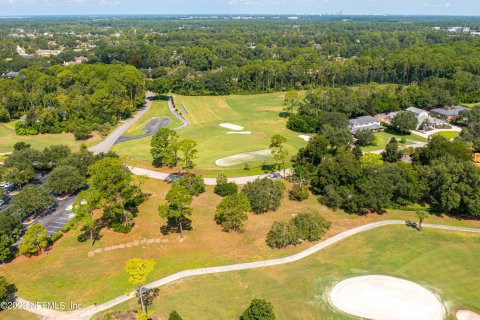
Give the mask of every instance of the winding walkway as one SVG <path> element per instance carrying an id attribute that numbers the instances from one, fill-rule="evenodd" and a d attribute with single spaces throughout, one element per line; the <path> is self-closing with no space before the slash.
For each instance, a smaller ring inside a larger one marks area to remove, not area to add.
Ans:
<path id="1" fill-rule="evenodd" d="M 290 263 L 298 261 L 325 249 L 330 246 L 354 235 L 380 227 L 391 225 L 405 225 L 405 221 L 395 220 L 385 220 L 354 228 L 336 235 L 317 244 L 305 250 L 290 256 L 276 259 L 230 265 L 205 268 L 194 269 L 182 271 L 160 279 L 150 283 L 145 286 L 147 288 L 154 288 L 163 286 L 179 280 L 195 276 L 228 272 L 268 267 Z M 53 310 L 39 306 L 28 306 L 29 302 L 18 297 L 16 301 L 24 305 L 25 310 L 43 317 L 43 319 L 54 320 L 87 320 L 97 313 L 104 311 L 127 301 L 135 297 L 134 291 L 128 295 L 123 295 L 101 304 L 87 307 L 80 310 L 64 312 Z M 426 228 L 431 228 L 480 234 L 480 229 L 430 224 L 422 224 Z"/>

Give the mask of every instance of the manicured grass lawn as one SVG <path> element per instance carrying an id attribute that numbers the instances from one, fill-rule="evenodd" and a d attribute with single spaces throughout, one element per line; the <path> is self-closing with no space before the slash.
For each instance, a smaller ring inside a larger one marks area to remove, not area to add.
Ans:
<path id="1" fill-rule="evenodd" d="M 351 277 L 374 274 L 388 275 L 406 279 L 419 283 L 436 293 L 447 307 L 448 312 L 447 319 L 454 319 L 454 312 L 461 307 L 480 312 L 480 291 L 478 287 L 480 280 L 478 265 L 480 257 L 480 237 L 471 234 L 450 232 L 428 229 L 422 233 L 403 226 L 387 226 L 357 235 L 300 261 L 294 263 L 273 267 L 190 278 L 161 288 L 160 293 L 152 308 L 157 315 L 168 316 L 170 311 L 175 310 L 185 319 L 237 319 L 253 298 L 263 298 L 273 303 L 277 320 L 296 319 L 308 320 L 329 319 L 355 319 L 333 309 L 328 302 L 328 290 L 337 282 Z M 125 310 L 138 307 L 134 299 L 118 307 L 113 310 Z"/>
<path id="2" fill-rule="evenodd" d="M 72 133 L 52 134 L 43 134 L 32 136 L 20 136 L 15 134 L 13 122 L 6 124 L 0 124 L 0 153 L 5 153 L 13 151 L 13 145 L 17 142 L 23 141 L 31 144 L 33 148 L 41 150 L 48 146 L 62 144 L 68 145 L 74 151 L 78 150 L 82 143 L 88 146 L 92 146 L 100 142 L 103 139 L 97 134 L 88 140 L 84 141 L 76 141 Z"/>
<path id="3" fill-rule="evenodd" d="M 27 311 L 14 309 L 9 309 L 11 310 L 6 310 L 0 311 L 0 318 L 3 319 L 26 320 L 36 320 L 39 318 L 35 315 Z"/>
<path id="4" fill-rule="evenodd" d="M 170 117 L 170 123 L 167 128 L 174 128 L 182 125 L 182 122 L 171 113 L 168 107 L 167 101 L 155 101 L 152 105 L 148 112 L 125 132 L 124 136 L 136 136 L 144 134 L 146 131 L 141 129 L 153 118 Z"/>
<path id="5" fill-rule="evenodd" d="M 286 148 L 292 157 L 299 148 L 306 145 L 305 141 L 298 137 L 298 133 L 286 129 L 286 120 L 278 115 L 282 110 L 284 93 L 269 94 L 241 96 L 194 97 L 176 96 L 175 101 L 178 106 L 184 104 L 189 114 L 183 114 L 191 122 L 191 126 L 178 132 L 181 138 L 187 138 L 195 140 L 198 144 L 198 155 L 196 172 L 205 175 L 214 176 L 221 172 L 225 172 L 231 175 L 245 175 L 263 173 L 259 168 L 264 162 L 263 160 L 255 161 L 248 163 L 252 170 L 243 172 L 244 164 L 228 167 L 219 167 L 214 163 L 218 159 L 245 152 L 268 149 L 271 137 L 276 134 L 281 134 L 287 138 Z M 134 140 L 114 146 L 114 151 L 141 161 L 151 161 L 150 150 L 150 137 Z M 224 122 L 235 124 L 243 126 L 245 131 L 251 131 L 252 135 L 226 135 L 230 130 L 218 126 Z"/>
<path id="6" fill-rule="evenodd" d="M 261 260 L 287 256 L 305 249 L 313 244 L 307 243 L 282 250 L 272 250 L 265 245 L 265 238 L 274 221 L 286 221 L 304 208 L 316 208 L 327 219 L 332 222 L 332 226 L 325 237 L 329 237 L 351 228 L 382 219 L 401 219 L 416 220 L 413 212 L 390 212 L 384 215 L 370 215 L 364 216 L 348 215 L 340 211 L 334 212 L 320 205 L 314 196 L 301 203 L 290 201 L 285 197 L 279 210 L 261 215 L 249 214 L 245 232 L 241 234 L 222 232 L 214 222 L 214 213 L 216 205 L 220 202 L 220 197 L 213 194 L 213 187 L 207 187 L 207 191 L 193 202 L 192 230 L 185 233 L 185 238 L 182 242 L 177 234 L 162 235 L 160 229 L 166 222 L 157 215 L 157 206 L 164 202 L 164 197 L 170 186 L 165 182 L 147 179 L 143 185 L 143 190 L 150 195 L 149 199 L 140 206 L 135 228 L 127 235 L 102 230 L 102 237 L 95 245 L 95 249 L 130 243 L 135 240 L 158 238 L 163 239 L 164 243 L 137 246 L 98 253 L 93 257 L 88 257 L 88 252 L 92 250 L 88 242 L 77 242 L 78 231 L 72 231 L 56 243 L 48 256 L 42 255 L 31 258 L 20 257 L 10 263 L 0 266 L 0 275 L 4 276 L 18 287 L 18 295 L 31 301 L 70 301 L 84 305 L 103 302 L 122 294 L 131 288 L 122 267 L 128 259 L 136 257 L 156 260 L 156 267 L 149 280 L 157 279 L 182 270 L 203 267 Z M 480 223 L 431 216 L 426 222 L 480 227 Z M 341 258 L 347 257 L 350 252 L 346 252 Z"/>
<path id="7" fill-rule="evenodd" d="M 440 135 L 450 140 L 451 139 L 458 137 L 460 134 L 459 132 L 451 131 L 443 131 L 433 134 L 436 135 Z"/>
<path id="8" fill-rule="evenodd" d="M 472 108 L 480 104 L 480 102 L 475 102 L 477 103 L 461 103 L 461 105 Z"/>
<path id="9" fill-rule="evenodd" d="M 388 143 L 392 138 L 396 138 L 398 140 L 399 146 L 407 146 L 415 143 L 411 141 L 420 142 L 425 142 L 428 140 L 415 134 L 403 135 L 399 135 L 387 132 L 378 132 L 374 134 L 376 138 L 375 143 L 377 143 L 373 146 L 362 147 L 362 150 L 366 152 L 385 149 L 385 148 Z M 403 145 L 399 140 L 403 139 L 408 140 Z"/>

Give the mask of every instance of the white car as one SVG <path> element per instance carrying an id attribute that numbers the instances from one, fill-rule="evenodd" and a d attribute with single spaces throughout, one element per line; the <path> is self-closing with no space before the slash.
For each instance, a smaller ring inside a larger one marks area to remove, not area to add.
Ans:
<path id="1" fill-rule="evenodd" d="M 0 207 L 4 205 L 5 203 L 6 202 L 2 199 L 0 199 Z"/>
<path id="2" fill-rule="evenodd" d="M 13 185 L 11 183 L 7 182 L 0 182 L 0 187 L 5 188 L 9 188 Z"/>

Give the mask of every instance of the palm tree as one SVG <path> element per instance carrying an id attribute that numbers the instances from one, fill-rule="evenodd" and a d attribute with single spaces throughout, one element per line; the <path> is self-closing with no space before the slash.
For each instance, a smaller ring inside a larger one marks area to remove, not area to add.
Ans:
<path id="1" fill-rule="evenodd" d="M 425 210 L 417 210 L 416 213 L 417 218 L 419 219 L 418 230 L 418 231 L 422 231 L 422 224 L 425 219 L 429 216 L 429 213 Z"/>

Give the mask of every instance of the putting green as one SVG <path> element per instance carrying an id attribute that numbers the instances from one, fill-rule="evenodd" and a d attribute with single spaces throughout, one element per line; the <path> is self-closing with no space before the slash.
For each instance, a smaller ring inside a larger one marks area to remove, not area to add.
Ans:
<path id="1" fill-rule="evenodd" d="M 239 154 L 268 149 L 271 137 L 278 134 L 288 138 L 285 146 L 289 153 L 289 158 L 295 154 L 299 149 L 308 143 L 297 136 L 299 134 L 285 128 L 287 119 L 279 117 L 283 107 L 284 93 L 273 93 L 275 94 L 216 96 L 195 97 L 181 96 L 175 96 L 174 100 L 177 105 L 184 104 L 189 113 L 184 115 L 191 125 L 177 132 L 182 139 L 194 139 L 198 144 L 198 155 L 196 172 L 208 176 L 214 176 L 221 172 L 232 175 L 245 175 L 262 173 L 261 166 L 268 160 L 265 156 L 257 157 L 244 157 L 244 161 L 236 163 L 227 167 L 217 165 L 217 160 L 235 156 Z M 140 161 L 151 162 L 150 147 L 151 137 L 120 143 L 112 149 L 120 154 Z M 251 134 L 231 134 L 234 124 L 236 129 L 243 127 L 242 131 Z M 157 117 L 162 116 L 172 116 L 167 109 L 162 112 L 153 111 Z M 243 169 L 246 163 L 251 169 L 247 171 Z M 155 110 L 161 106 L 155 104 L 151 107 Z M 143 118 L 139 121 L 147 120 Z"/>

